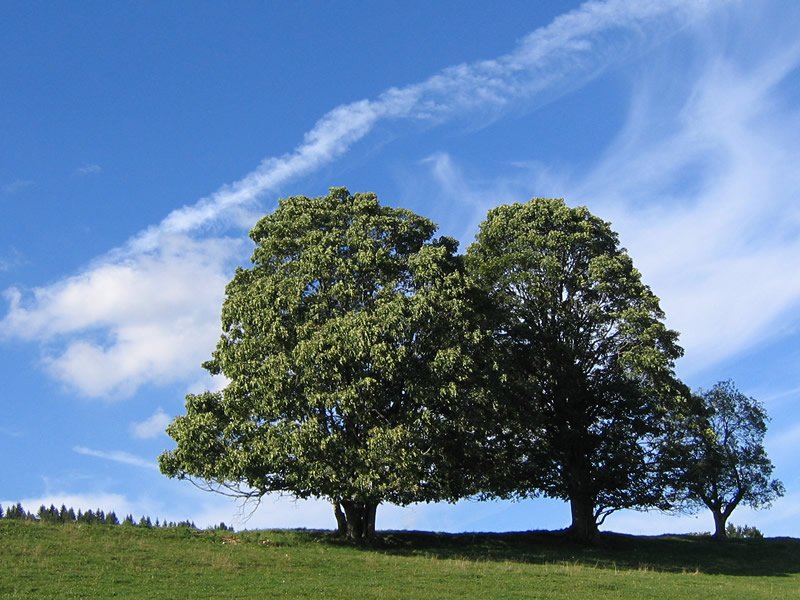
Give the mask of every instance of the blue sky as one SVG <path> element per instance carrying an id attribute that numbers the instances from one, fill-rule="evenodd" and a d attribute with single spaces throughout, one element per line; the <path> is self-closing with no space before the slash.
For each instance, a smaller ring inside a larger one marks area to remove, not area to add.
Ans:
<path id="1" fill-rule="evenodd" d="M 678 362 L 678 374 L 694 389 L 731 377 L 745 392 L 762 400 L 773 418 L 766 447 L 788 492 L 770 511 L 737 510 L 731 521 L 756 525 L 769 535 L 800 535 L 800 478 L 796 458 L 800 435 L 800 275 L 800 173 L 795 164 L 800 152 L 800 5 L 792 1 L 614 1 L 602 2 L 435 2 L 263 3 L 5 2 L 0 9 L 0 374 L 2 381 L 0 503 L 22 501 L 30 510 L 49 502 L 207 524 L 222 520 L 240 527 L 334 527 L 327 503 L 268 496 L 258 507 L 238 505 L 159 475 L 154 458 L 172 443 L 162 430 L 181 411 L 185 393 L 220 386 L 199 368 L 215 344 L 224 285 L 252 252 L 246 231 L 283 196 L 324 194 L 331 185 L 376 192 L 385 204 L 407 207 L 431 218 L 467 248 L 489 207 L 539 196 L 559 196 L 612 222 L 680 337 L 687 354 Z M 530 501 L 381 507 L 377 527 L 460 531 L 559 528 L 568 524 L 568 508 L 558 501 Z M 610 516 L 604 528 L 633 533 L 711 530 L 711 515 L 673 516 L 624 512 Z"/>

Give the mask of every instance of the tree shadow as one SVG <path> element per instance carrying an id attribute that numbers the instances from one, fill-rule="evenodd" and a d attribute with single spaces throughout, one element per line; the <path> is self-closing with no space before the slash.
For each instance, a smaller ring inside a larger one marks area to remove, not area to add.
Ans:
<path id="1" fill-rule="evenodd" d="M 595 544 L 583 544 L 567 537 L 562 532 L 536 531 L 505 533 L 473 533 L 453 534 L 413 531 L 386 531 L 380 532 L 370 544 L 358 546 L 365 551 L 404 556 L 421 556 L 449 559 L 481 561 L 505 561 L 535 564 L 572 564 L 595 568 L 649 570 L 661 572 L 716 574 L 738 576 L 786 576 L 800 573 L 800 539 L 788 538 L 714 540 L 708 536 L 688 535 L 636 536 L 603 532 Z M 322 542 L 337 545 L 348 545 L 345 541 L 323 532 L 307 532 Z"/>

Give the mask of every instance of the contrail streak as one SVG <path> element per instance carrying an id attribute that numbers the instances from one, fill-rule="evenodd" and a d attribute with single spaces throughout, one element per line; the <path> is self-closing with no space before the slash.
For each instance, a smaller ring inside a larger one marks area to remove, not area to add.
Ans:
<path id="1" fill-rule="evenodd" d="M 695 0 L 611 0 L 603 2 L 588 2 L 524 37 L 512 52 L 495 59 L 450 67 L 422 82 L 402 88 L 390 88 L 373 100 L 362 100 L 336 107 L 321 118 L 292 152 L 263 160 L 258 167 L 236 182 L 225 186 L 194 204 L 173 211 L 160 223 L 145 230 L 131 241 L 130 250 L 147 251 L 156 246 L 161 233 L 188 233 L 203 228 L 230 210 L 250 204 L 267 192 L 290 180 L 309 173 L 341 156 L 355 143 L 367 135 L 380 120 L 405 119 L 438 122 L 479 109 L 500 109 L 515 102 L 544 99 L 589 80 L 630 53 L 631 37 L 640 45 L 653 42 L 643 32 L 657 28 L 661 36 L 674 31 L 702 15 L 716 2 Z"/>

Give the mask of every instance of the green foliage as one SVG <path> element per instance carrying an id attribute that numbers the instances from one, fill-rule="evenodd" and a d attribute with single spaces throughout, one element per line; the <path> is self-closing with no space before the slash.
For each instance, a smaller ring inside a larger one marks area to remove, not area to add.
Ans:
<path id="1" fill-rule="evenodd" d="M 45 522 L 57 523 L 62 522 L 59 511 L 53 504 L 48 508 L 43 505 L 41 505 L 37 513 L 37 516 L 40 521 Z"/>
<path id="2" fill-rule="evenodd" d="M 386 500 L 397 504 L 459 498 L 467 490 L 453 465 L 463 460 L 467 395 L 464 391 L 471 371 L 470 342 L 475 338 L 467 324 L 470 308 L 461 260 L 455 254 L 457 243 L 448 237 L 433 239 L 435 224 L 409 211 L 381 206 L 375 194 L 351 194 L 344 188 L 333 188 L 325 198 L 294 197 L 282 200 L 277 210 L 260 220 L 250 233 L 256 245 L 250 269 L 239 269 L 227 288 L 222 314 L 222 335 L 212 359 L 204 365 L 212 374 L 224 374 L 230 382 L 222 392 L 186 396 L 186 413 L 167 427 L 178 446 L 160 457 L 161 470 L 169 476 L 205 480 L 212 489 L 256 497 L 272 491 L 287 492 L 298 498 L 319 497 L 330 499 L 356 538 L 374 530 L 374 507 Z"/>
<path id="3" fill-rule="evenodd" d="M 679 409 L 686 391 L 673 375 L 673 362 L 682 354 L 675 332 L 666 328 L 657 298 L 645 284 L 609 224 L 591 215 L 587 208 L 568 208 L 562 200 L 534 199 L 527 203 L 501 206 L 490 211 L 467 255 L 468 271 L 488 297 L 486 320 L 493 333 L 494 393 L 499 400 L 497 432 L 493 439 L 499 444 L 499 463 L 488 486 L 496 495 L 544 495 L 571 501 L 573 532 L 581 538 L 593 537 L 597 522 L 616 509 L 664 505 L 657 469 L 662 414 Z"/>
<path id="4" fill-rule="evenodd" d="M 726 527 L 726 537 L 732 539 L 753 539 L 760 540 L 764 538 L 762 532 L 754 526 L 750 526 L 746 525 L 742 526 L 737 526 L 732 523 L 728 523 Z"/>
<path id="5" fill-rule="evenodd" d="M 106 513 L 101 509 L 83 511 L 79 509 L 76 513 L 72 507 L 68 509 L 63 503 L 59 509 L 51 504 L 49 508 L 41 504 L 35 516 L 25 510 L 20 502 L 11 507 L 5 517 L 14 520 L 20 520 L 37 521 L 41 523 L 54 524 L 111 525 L 120 525 L 120 521 L 114 511 Z M 195 523 L 188 521 L 182 521 L 178 523 L 164 521 L 160 523 L 156 518 L 155 527 L 173 528 L 184 527 L 196 529 Z M 139 523 L 142 527 L 152 528 L 153 524 L 149 516 L 142 516 Z M 127 515 L 121 525 L 136 525 L 131 515 Z M 229 531 L 233 531 L 233 527 L 225 526 L 223 522 L 219 527 L 224 527 Z M 4 516 L 0 508 L 0 517 Z"/>
<path id="6" fill-rule="evenodd" d="M 780 481 L 771 477 L 774 468 L 766 453 L 763 442 L 769 419 L 762 403 L 741 393 L 731 381 L 718 382 L 711 390 L 701 392 L 696 396 L 692 415 L 675 421 L 669 438 L 670 443 L 665 452 L 668 458 L 670 482 L 673 486 L 673 500 L 690 512 L 704 506 L 712 512 L 715 522 L 715 537 L 726 538 L 726 521 L 741 503 L 757 509 L 769 507 L 774 500 L 783 495 L 784 487 Z"/>
<path id="7" fill-rule="evenodd" d="M 14 504 L 7 508 L 5 514 L 4 518 L 12 520 L 35 520 L 36 516 L 30 513 L 25 510 L 21 503 L 17 502 L 19 503 Z"/>

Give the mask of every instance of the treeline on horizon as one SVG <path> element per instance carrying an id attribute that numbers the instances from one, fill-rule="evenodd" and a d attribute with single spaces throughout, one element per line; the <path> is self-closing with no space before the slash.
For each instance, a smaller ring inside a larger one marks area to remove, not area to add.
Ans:
<path id="1" fill-rule="evenodd" d="M 120 521 L 114 510 L 106 512 L 99 508 L 94 511 L 90 509 L 85 512 L 80 509 L 76 510 L 72 507 L 67 508 L 65 504 L 58 508 L 52 504 L 48 507 L 41 505 L 35 514 L 27 511 L 19 501 L 5 509 L 0 504 L 0 518 L 12 520 L 29 521 L 57 524 L 78 524 L 124 526 L 134 526 L 146 528 L 187 528 L 197 530 L 201 529 L 192 521 L 184 520 L 176 522 L 167 520 L 161 521 L 157 518 L 153 521 L 150 516 L 142 515 L 138 521 L 134 519 L 133 515 L 129 514 Z M 206 529 L 212 530 L 234 531 L 233 527 L 222 522 Z"/>
<path id="2" fill-rule="evenodd" d="M 187 520 L 177 521 L 160 521 L 157 517 L 154 522 L 151 517 L 143 515 L 138 521 L 134 519 L 133 514 L 128 514 L 121 522 L 113 510 L 106 512 L 101 509 L 83 511 L 79 508 L 76 512 L 73 507 L 67 508 L 64 503 L 58 508 L 52 504 L 48 507 L 41 505 L 36 514 L 28 512 L 19 501 L 6 509 L 0 504 L 0 519 L 24 521 L 62 525 L 76 524 L 120 526 L 137 527 L 151 529 L 173 529 L 184 528 L 198 531 L 202 530 L 193 521 Z M 748 525 L 737 526 L 729 522 L 726 527 L 726 537 L 733 539 L 763 539 L 764 535 L 757 527 Z M 223 531 L 234 532 L 234 527 L 223 522 L 207 527 L 205 531 Z M 692 536 L 711 536 L 711 532 L 705 531 L 686 534 Z"/>

